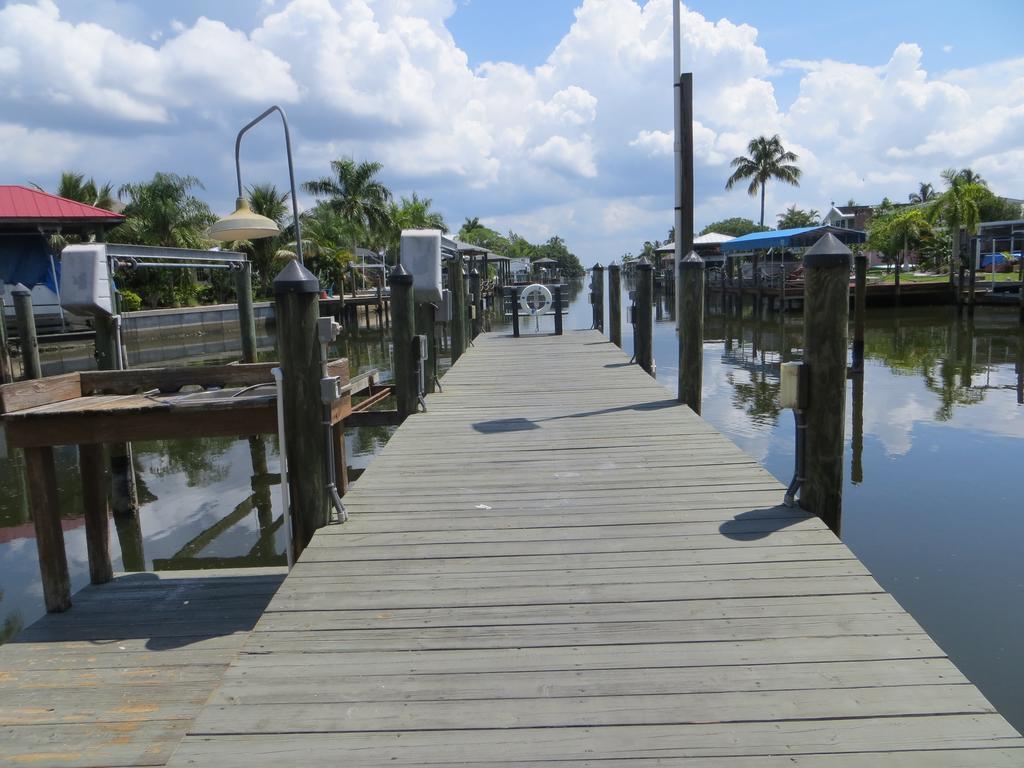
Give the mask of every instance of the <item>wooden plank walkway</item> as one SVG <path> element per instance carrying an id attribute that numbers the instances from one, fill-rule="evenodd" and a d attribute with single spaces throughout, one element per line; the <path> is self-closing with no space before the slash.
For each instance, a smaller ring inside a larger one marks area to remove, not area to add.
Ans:
<path id="1" fill-rule="evenodd" d="M 429 397 L 429 412 L 406 421 L 346 497 L 350 522 L 318 532 L 173 758 L 172 765 L 263 766 L 297 765 L 412 766 L 829 766 L 1024 766 L 1024 741 L 820 521 L 782 506 L 783 487 L 758 464 L 669 395 L 594 331 L 558 337 L 483 336 L 443 379 L 444 392 Z"/>
<path id="2" fill-rule="evenodd" d="M 103 586 L 89 586 L 76 595 L 73 611 L 45 616 L 0 649 L 0 766 L 164 766 L 218 682 L 285 576 L 284 567 L 220 571 L 123 574 Z"/>

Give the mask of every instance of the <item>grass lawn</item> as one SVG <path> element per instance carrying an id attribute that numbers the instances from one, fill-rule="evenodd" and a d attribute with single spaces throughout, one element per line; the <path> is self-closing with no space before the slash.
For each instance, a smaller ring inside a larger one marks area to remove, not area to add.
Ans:
<path id="1" fill-rule="evenodd" d="M 949 281 L 949 274 L 937 274 L 917 275 L 907 272 L 901 272 L 901 283 L 944 283 Z M 874 284 L 892 284 L 896 280 L 893 273 L 885 274 L 884 270 L 869 270 L 868 281 Z M 995 273 L 996 282 L 1019 282 L 1018 271 L 1010 273 Z M 992 277 L 991 273 L 978 270 L 975 281 L 979 284 L 991 281 Z"/>

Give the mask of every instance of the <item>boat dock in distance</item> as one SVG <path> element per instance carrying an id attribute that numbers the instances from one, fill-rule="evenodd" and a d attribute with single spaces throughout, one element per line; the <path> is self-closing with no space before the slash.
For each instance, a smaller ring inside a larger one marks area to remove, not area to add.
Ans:
<path id="1" fill-rule="evenodd" d="M 148 752 L 135 734 L 170 710 L 184 719 L 169 765 L 256 768 L 263 766 L 569 766 L 727 768 L 898 766 L 1009 768 L 1024 765 L 1024 741 L 820 519 L 782 504 L 784 487 L 752 459 L 672 396 L 594 330 L 549 336 L 482 334 L 442 380 L 443 391 L 427 397 L 428 411 L 409 417 L 346 495 L 349 522 L 319 530 L 219 679 L 204 683 L 213 692 L 205 703 L 164 702 L 154 688 L 150 707 L 112 715 L 117 698 L 97 695 L 110 673 L 68 679 L 62 688 L 19 688 L 22 723 L 5 707 L 0 762 L 65 765 L 148 765 L 168 763 L 169 749 Z M 159 668 L 160 647 L 179 657 L 224 645 L 210 607 L 195 635 L 167 643 L 127 645 Z M 37 714 L 74 696 L 96 695 L 93 730 L 76 724 L 82 743 L 58 745 L 61 719 Z M 31 647 L 16 642 L 0 650 L 0 697 L 6 697 L 32 647 L 44 652 L 45 636 L 30 630 Z M 45 618 L 53 632 L 117 588 L 116 580 L 67 613 Z M 75 753 L 65 761 L 45 759 L 44 751 Z M 125 617 L 106 615 L 111 627 Z"/>

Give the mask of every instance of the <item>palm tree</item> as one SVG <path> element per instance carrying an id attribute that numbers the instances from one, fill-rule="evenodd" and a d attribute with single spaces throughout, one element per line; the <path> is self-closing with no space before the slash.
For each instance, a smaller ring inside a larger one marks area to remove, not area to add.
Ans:
<path id="1" fill-rule="evenodd" d="M 817 226 L 820 222 L 820 215 L 818 211 L 814 209 L 808 210 L 798 209 L 795 205 L 791 205 L 783 214 L 778 214 L 778 229 L 785 229 L 802 227 Z"/>
<path id="2" fill-rule="evenodd" d="M 750 179 L 750 183 L 747 189 L 749 196 L 756 196 L 760 191 L 760 224 L 764 227 L 765 188 L 768 180 L 775 179 L 798 187 L 802 171 L 793 163 L 799 159 L 796 154 L 785 149 L 778 134 L 768 138 L 761 136 L 751 140 L 748 145 L 749 156 L 738 156 L 732 160 L 731 165 L 735 170 L 726 183 L 725 188 L 730 189 L 738 182 Z"/>
<path id="3" fill-rule="evenodd" d="M 466 217 L 464 223 L 460 229 L 460 237 L 462 232 L 469 232 L 483 227 L 482 223 L 478 217 L 471 217 L 473 218 Z"/>
<path id="4" fill-rule="evenodd" d="M 282 231 L 282 235 L 272 238 L 259 239 L 242 246 L 252 254 L 254 273 L 253 278 L 261 293 L 269 291 L 274 272 L 273 265 L 274 258 L 283 238 L 293 225 L 290 220 L 290 192 L 281 191 L 273 184 L 258 184 L 247 187 L 246 194 L 250 207 L 253 211 L 274 221 Z"/>
<path id="5" fill-rule="evenodd" d="M 950 262 L 950 280 L 952 283 L 954 270 L 960 261 L 960 230 L 965 229 L 971 234 L 977 234 L 981 216 L 978 204 L 990 194 L 986 187 L 978 183 L 964 180 L 969 177 L 954 169 L 947 169 L 941 174 L 949 186 L 946 192 L 934 199 L 927 211 L 927 216 L 930 222 L 943 221 L 950 232 L 952 239 Z M 977 177 L 972 171 L 970 178 Z"/>
<path id="6" fill-rule="evenodd" d="M 71 171 L 63 171 L 55 195 L 106 210 L 112 210 L 117 201 L 113 191 L 113 185 L 109 182 L 98 186 L 93 178 L 86 179 L 84 174 Z M 46 191 L 38 184 L 32 182 L 32 186 L 42 191 Z"/>
<path id="7" fill-rule="evenodd" d="M 920 182 L 918 191 L 910 194 L 908 197 L 909 201 L 916 204 L 926 203 L 936 198 L 937 194 L 932 184 L 925 182 Z"/>
<path id="8" fill-rule="evenodd" d="M 952 186 L 957 181 L 968 184 L 973 184 L 987 187 L 987 182 L 977 173 L 970 168 L 958 169 L 950 168 L 944 170 L 941 175 L 946 182 L 948 186 Z"/>
<path id="9" fill-rule="evenodd" d="M 387 234 L 391 229 L 388 204 L 391 199 L 391 191 L 375 177 L 384 167 L 378 162 L 361 161 L 357 163 L 352 157 L 330 161 L 334 175 L 305 182 L 302 188 L 316 196 L 326 198 L 325 203 L 346 222 L 352 227 L 351 247 L 354 256 L 359 236 L 370 238 Z"/>

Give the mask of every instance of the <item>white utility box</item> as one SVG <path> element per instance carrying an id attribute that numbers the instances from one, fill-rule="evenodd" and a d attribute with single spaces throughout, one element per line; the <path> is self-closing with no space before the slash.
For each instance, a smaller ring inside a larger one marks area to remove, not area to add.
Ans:
<path id="1" fill-rule="evenodd" d="M 801 375 L 803 364 L 799 362 L 787 362 L 780 365 L 780 390 L 779 399 L 781 408 L 794 409 L 804 408 L 801 390 Z"/>
<path id="2" fill-rule="evenodd" d="M 440 230 L 423 229 L 419 230 L 403 230 L 401 234 L 400 247 L 400 259 L 403 266 L 413 277 L 414 297 L 417 302 L 439 303 L 442 299 L 441 239 L 442 235 Z"/>
<path id="3" fill-rule="evenodd" d="M 68 245 L 63 249 L 61 257 L 60 298 L 62 307 L 71 312 L 84 315 L 114 315 L 113 287 L 111 281 L 106 245 L 102 243 Z"/>

